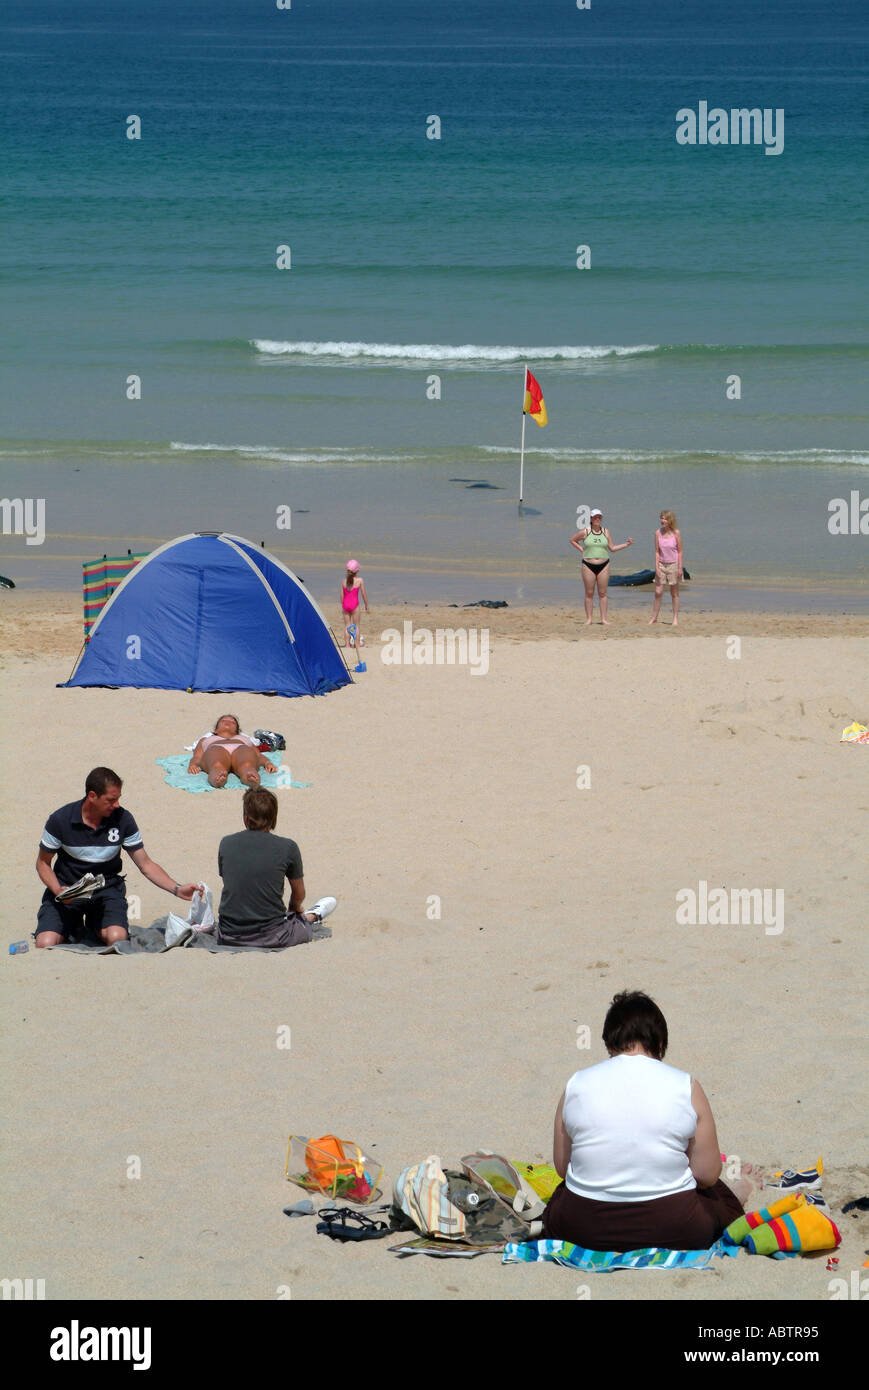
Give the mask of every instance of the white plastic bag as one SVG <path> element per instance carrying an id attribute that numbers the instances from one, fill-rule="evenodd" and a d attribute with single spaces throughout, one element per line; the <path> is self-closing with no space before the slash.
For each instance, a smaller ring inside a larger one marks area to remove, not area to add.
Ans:
<path id="1" fill-rule="evenodd" d="M 206 884 L 202 884 L 194 893 L 186 921 L 196 932 L 213 932 L 215 924 L 212 896 L 212 892 Z"/>
<path id="2" fill-rule="evenodd" d="M 169 912 L 165 932 L 165 943 L 167 948 L 176 946 L 180 940 L 190 937 L 190 924 L 175 913 Z"/>

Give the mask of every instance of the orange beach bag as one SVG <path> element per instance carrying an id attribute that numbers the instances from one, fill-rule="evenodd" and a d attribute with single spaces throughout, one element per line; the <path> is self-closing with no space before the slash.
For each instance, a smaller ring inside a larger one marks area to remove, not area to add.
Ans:
<path id="1" fill-rule="evenodd" d="M 356 1157 L 348 1160 L 342 1141 L 334 1135 L 328 1135 L 308 1141 L 305 1152 L 306 1166 L 316 1186 L 325 1191 L 334 1190 L 336 1179 L 341 1176 L 363 1176 L 364 1172 L 363 1156 L 360 1149 L 355 1144 Z"/>

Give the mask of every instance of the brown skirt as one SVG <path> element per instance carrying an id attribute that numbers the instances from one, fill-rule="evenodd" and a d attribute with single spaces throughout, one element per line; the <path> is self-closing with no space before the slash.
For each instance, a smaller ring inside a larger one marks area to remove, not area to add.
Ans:
<path id="1" fill-rule="evenodd" d="M 562 1183 L 552 1196 L 543 1216 L 543 1236 L 547 1239 L 564 1240 L 591 1250 L 624 1252 L 655 1247 L 679 1250 L 707 1250 L 720 1236 L 726 1226 L 743 1214 L 742 1205 L 728 1186 L 720 1180 L 709 1189 L 698 1188 L 652 1200 L 632 1202 L 608 1202 L 585 1198 L 573 1193 Z"/>
<path id="2" fill-rule="evenodd" d="M 283 917 L 263 925 L 241 930 L 230 930 L 217 923 L 215 935 L 218 944 L 244 948 L 280 950 L 293 946 L 310 942 L 312 938 L 312 928 L 302 913 L 290 913 Z"/>

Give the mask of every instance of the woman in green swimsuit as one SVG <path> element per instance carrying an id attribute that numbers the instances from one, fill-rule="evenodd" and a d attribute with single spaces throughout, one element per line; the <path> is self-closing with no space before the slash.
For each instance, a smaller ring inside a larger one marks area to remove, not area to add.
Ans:
<path id="1" fill-rule="evenodd" d="M 633 537 L 618 545 L 613 543 L 609 530 L 603 525 L 601 510 L 593 509 L 590 514 L 590 525 L 577 532 L 569 543 L 583 555 L 581 568 L 585 589 L 585 603 L 586 625 L 591 625 L 593 617 L 594 592 L 597 587 L 602 625 L 609 625 L 607 615 L 607 593 L 609 577 L 609 555 L 633 545 Z"/>

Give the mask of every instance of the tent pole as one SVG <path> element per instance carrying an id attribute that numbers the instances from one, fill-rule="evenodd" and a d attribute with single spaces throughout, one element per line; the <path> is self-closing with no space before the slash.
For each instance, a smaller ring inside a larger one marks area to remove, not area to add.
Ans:
<path id="1" fill-rule="evenodd" d="M 76 658 L 68 680 L 71 681 L 80 662 L 83 654 L 87 646 L 87 641 L 85 639 Z"/>
<path id="2" fill-rule="evenodd" d="M 353 673 L 350 668 L 346 657 L 344 654 L 344 650 L 339 643 L 333 629 L 330 624 L 329 629 L 343 662 L 352 682 L 355 683 L 353 679 Z"/>

